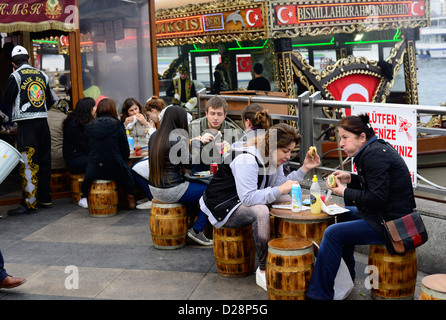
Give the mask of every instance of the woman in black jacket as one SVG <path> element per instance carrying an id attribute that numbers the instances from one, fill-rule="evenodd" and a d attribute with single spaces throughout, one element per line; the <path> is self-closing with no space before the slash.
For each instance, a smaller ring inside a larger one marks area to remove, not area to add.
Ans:
<path id="1" fill-rule="evenodd" d="M 85 177 L 81 187 L 83 198 L 87 198 L 92 181 L 97 179 L 112 180 L 122 187 L 127 194 L 128 209 L 135 209 L 135 189 L 133 180 L 130 169 L 126 161 L 129 157 L 130 151 L 124 125 L 119 121 L 114 100 L 106 98 L 100 101 L 97 106 L 96 113 L 96 118 L 85 126 L 86 145 L 88 152 L 88 163 Z"/>
<path id="2" fill-rule="evenodd" d="M 69 114 L 63 123 L 63 156 L 69 170 L 73 174 L 80 174 L 86 172 L 88 157 L 86 149 L 86 141 L 84 131 L 85 125 L 94 119 L 96 108 L 94 99 L 90 98 L 82 98 L 77 104 L 75 110 Z"/>
<path id="3" fill-rule="evenodd" d="M 346 205 L 358 208 L 350 212 L 350 221 L 335 224 L 328 227 L 325 232 L 322 240 L 307 296 L 312 299 L 331 300 L 334 295 L 334 281 L 343 258 L 348 267 L 353 280 L 355 279 L 353 254 L 355 245 L 380 244 L 385 243 L 384 228 L 381 224 L 381 217 L 386 221 L 399 218 L 412 212 L 416 206 L 413 193 L 412 180 L 408 169 L 403 159 L 392 146 L 381 139 L 377 139 L 374 130 L 370 124 L 368 115 L 344 117 L 339 123 L 338 127 L 341 147 L 349 157 L 354 157 L 354 164 L 357 171 L 357 175 L 341 171 L 334 172 L 337 186 L 331 189 L 333 193 L 343 197 Z M 343 183 L 347 183 L 347 187 Z"/>

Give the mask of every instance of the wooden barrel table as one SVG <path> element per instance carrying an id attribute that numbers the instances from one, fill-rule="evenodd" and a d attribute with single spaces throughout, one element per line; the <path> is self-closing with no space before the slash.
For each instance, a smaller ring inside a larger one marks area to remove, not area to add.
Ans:
<path id="1" fill-rule="evenodd" d="M 89 194 L 87 199 L 89 212 L 90 216 L 95 217 L 111 217 L 117 213 L 118 198 L 117 187 L 115 181 L 109 180 L 93 180 L 91 185 Z"/>
<path id="2" fill-rule="evenodd" d="M 186 245 L 188 225 L 186 207 L 180 203 L 165 203 L 152 198 L 152 205 L 149 218 L 152 241 L 155 248 L 168 250 L 181 248 Z"/>
<path id="3" fill-rule="evenodd" d="M 311 210 L 304 210 L 295 214 L 292 210 L 271 208 L 270 210 L 270 214 L 275 217 L 276 238 L 287 238 L 306 239 L 312 241 L 314 241 L 320 245 L 324 233 L 327 227 L 334 222 L 334 217 L 325 213 L 315 214 L 311 214 Z"/>
<path id="4" fill-rule="evenodd" d="M 237 228 L 213 228 L 213 249 L 218 273 L 222 276 L 227 277 L 241 277 L 250 275 L 254 273 L 255 257 L 255 249 L 254 245 L 251 225 Z"/>
<path id="5" fill-rule="evenodd" d="M 422 283 L 420 296 L 420 300 L 446 300 L 446 274 L 434 274 L 425 277 L 422 279 Z"/>
<path id="6" fill-rule="evenodd" d="M 369 266 L 376 266 L 378 275 L 378 285 L 372 283 L 371 295 L 373 299 L 378 300 L 384 299 L 387 300 L 413 300 L 415 291 L 417 272 L 417 257 L 415 249 L 402 256 L 389 253 L 387 250 L 385 245 L 370 245 L 370 250 L 368 262 Z"/>
<path id="7" fill-rule="evenodd" d="M 305 296 L 312 276 L 314 265 L 313 245 L 311 241 L 303 239 L 285 238 L 279 238 L 268 241 L 268 252 L 266 266 L 266 278 L 268 297 L 269 300 L 305 300 Z"/>
<path id="8" fill-rule="evenodd" d="M 70 177 L 71 185 L 72 201 L 76 203 L 80 201 L 82 195 L 81 186 L 83 181 L 85 177 L 85 174 L 71 174 Z"/>

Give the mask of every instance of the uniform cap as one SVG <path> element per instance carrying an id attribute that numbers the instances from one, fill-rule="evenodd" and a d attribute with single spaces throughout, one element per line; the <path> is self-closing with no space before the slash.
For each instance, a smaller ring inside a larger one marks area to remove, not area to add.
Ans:
<path id="1" fill-rule="evenodd" d="M 11 57 L 13 57 L 17 55 L 28 55 L 28 51 L 23 47 L 19 45 L 18 45 L 14 47 L 11 54 Z"/>
<path id="2" fill-rule="evenodd" d="M 188 73 L 188 67 L 184 65 L 182 65 L 179 70 L 181 73 Z"/>

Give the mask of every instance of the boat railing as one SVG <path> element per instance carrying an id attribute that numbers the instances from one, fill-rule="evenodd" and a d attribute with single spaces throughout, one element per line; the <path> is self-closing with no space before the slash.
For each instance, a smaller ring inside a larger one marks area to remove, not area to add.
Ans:
<path id="1" fill-rule="evenodd" d="M 239 102 L 266 104 L 274 104 L 287 105 L 291 108 L 295 108 L 294 112 L 296 115 L 271 114 L 272 119 L 280 122 L 291 121 L 297 123 L 302 138 L 300 147 L 299 162 L 291 162 L 291 167 L 299 167 L 303 160 L 307 151 L 310 146 L 316 146 L 318 150 L 322 150 L 322 145 L 321 132 L 323 132 L 323 127 L 327 125 L 335 127 L 340 120 L 335 117 L 329 119 L 323 111 L 323 107 L 333 110 L 351 109 L 352 105 L 359 106 L 378 106 L 405 109 L 409 108 L 415 109 L 418 115 L 426 116 L 435 115 L 439 116 L 446 115 L 446 107 L 434 106 L 413 105 L 389 103 L 376 103 L 322 100 L 320 91 L 310 94 L 307 90 L 296 98 L 292 98 L 261 96 L 240 96 L 220 95 L 221 98 L 225 99 L 228 103 L 232 101 Z M 415 190 L 423 192 L 436 194 L 442 196 L 446 196 L 446 187 L 437 185 L 418 175 L 419 179 Z M 317 168 L 315 173 L 324 176 L 340 168 L 343 169 L 343 166 L 348 159 L 344 159 L 341 154 L 342 149 L 338 147 L 333 151 L 339 153 L 339 166 L 335 167 L 331 167 L 321 166 Z M 427 127 L 420 124 L 417 127 L 417 134 L 422 134 L 438 136 L 446 136 L 446 129 Z M 204 115 L 204 107 L 203 102 L 214 96 L 201 91 L 198 95 L 198 116 Z M 241 117 L 241 111 L 228 110 L 228 117 Z"/>

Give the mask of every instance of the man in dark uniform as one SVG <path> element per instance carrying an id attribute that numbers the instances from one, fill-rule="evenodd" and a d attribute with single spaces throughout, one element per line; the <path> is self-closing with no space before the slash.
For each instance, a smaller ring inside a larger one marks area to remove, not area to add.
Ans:
<path id="1" fill-rule="evenodd" d="M 196 92 L 195 87 L 193 81 L 189 78 L 189 74 L 187 66 L 181 66 L 179 72 L 180 77 L 173 80 L 169 88 L 166 93 L 168 97 L 169 96 L 174 98 L 172 101 L 173 103 L 184 107 L 189 110 L 191 110 L 195 107 L 197 103 Z"/>
<path id="2" fill-rule="evenodd" d="M 222 55 L 222 62 L 217 65 L 214 72 L 214 84 L 212 92 L 218 95 L 221 91 L 225 91 L 234 90 L 232 83 L 232 79 L 231 77 L 229 67 L 230 69 L 230 57 L 226 55 Z"/>
<path id="3" fill-rule="evenodd" d="M 22 185 L 23 197 L 22 202 L 17 209 L 8 210 L 9 215 L 29 213 L 36 212 L 38 207 L 51 207 L 50 181 L 51 177 L 51 141 L 49 127 L 47 121 L 47 110 L 53 105 L 54 101 L 51 93 L 47 75 L 41 71 L 29 66 L 29 56 L 27 50 L 21 46 L 15 46 L 11 54 L 14 71 L 10 77 L 3 97 L 4 103 L 12 107 L 12 121 L 17 123 L 17 149 L 22 155 L 24 163 L 21 164 L 20 174 L 22 179 Z"/>

